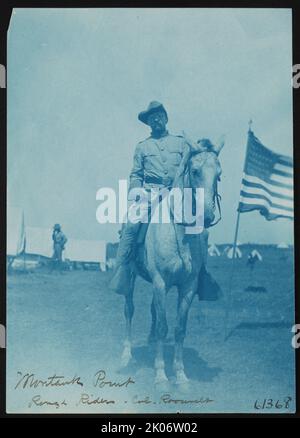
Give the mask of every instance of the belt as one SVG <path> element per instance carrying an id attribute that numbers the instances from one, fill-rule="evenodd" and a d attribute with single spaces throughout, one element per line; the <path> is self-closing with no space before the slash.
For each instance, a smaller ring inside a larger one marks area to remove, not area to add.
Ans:
<path id="1" fill-rule="evenodd" d="M 144 180 L 145 183 L 152 184 L 158 184 L 162 185 L 166 187 L 171 187 L 172 185 L 173 180 L 169 177 L 154 177 L 146 176 Z"/>

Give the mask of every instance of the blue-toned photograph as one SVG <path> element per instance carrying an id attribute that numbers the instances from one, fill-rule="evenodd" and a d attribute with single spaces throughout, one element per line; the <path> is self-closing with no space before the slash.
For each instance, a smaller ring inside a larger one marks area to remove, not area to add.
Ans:
<path id="1" fill-rule="evenodd" d="M 292 9 L 144 8 L 15 8 L 12 13 L 7 38 L 7 358 L 6 399 L 7 413 L 274 413 L 283 414 L 295 412 L 295 350 L 300 340 L 295 326 L 294 259 Z"/>

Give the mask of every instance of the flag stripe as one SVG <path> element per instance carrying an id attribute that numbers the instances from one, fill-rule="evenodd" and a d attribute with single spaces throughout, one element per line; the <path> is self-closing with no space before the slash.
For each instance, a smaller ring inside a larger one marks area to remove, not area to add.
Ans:
<path id="1" fill-rule="evenodd" d="M 284 187 L 279 183 L 271 184 L 267 183 L 263 180 L 257 177 L 249 175 L 247 175 L 244 173 L 242 178 L 248 182 L 262 185 L 272 192 L 274 191 L 278 194 L 285 195 L 289 197 L 293 197 L 293 192 L 292 187 L 288 187 L 287 189 L 284 185 Z"/>
<path id="2" fill-rule="evenodd" d="M 255 136 L 251 130 L 249 130 L 246 156 L 240 196 L 239 211 L 244 212 L 258 209 L 263 216 L 268 220 L 272 220 L 280 217 L 293 218 L 293 163 L 292 158 L 277 154 L 263 145 Z"/>
<path id="3" fill-rule="evenodd" d="M 285 165 L 284 165 L 280 163 L 275 163 L 274 168 L 274 170 L 277 170 L 290 173 L 292 176 L 293 174 L 293 167 L 292 167 Z"/>
<path id="4" fill-rule="evenodd" d="M 265 183 L 278 187 L 280 187 L 286 189 L 293 189 L 293 182 L 288 184 L 286 182 L 282 183 L 281 181 L 277 181 L 273 179 L 271 179 L 271 174 L 267 176 L 265 175 L 260 175 L 259 177 L 255 174 L 253 174 L 249 172 L 248 173 L 244 172 L 244 175 L 247 176 L 260 179 Z"/>
<path id="5" fill-rule="evenodd" d="M 253 205 L 254 209 L 260 209 L 261 207 L 265 207 L 268 212 L 268 213 L 280 216 L 293 218 L 293 212 L 286 211 L 280 208 L 281 209 L 278 208 L 270 207 L 266 201 L 262 199 L 253 199 L 241 197 L 240 202 L 241 203 L 246 205 L 249 204 Z M 242 207 L 241 210 L 242 212 Z"/>
<path id="6" fill-rule="evenodd" d="M 275 166 L 272 173 L 273 174 L 280 175 L 285 177 L 293 179 L 293 174 L 289 172 L 284 171 L 276 169 L 275 170 Z"/>
<path id="7" fill-rule="evenodd" d="M 278 159 L 278 163 L 279 163 L 286 166 L 293 168 L 293 160 L 289 157 L 283 156 L 279 156 Z"/>
<path id="8" fill-rule="evenodd" d="M 252 199 L 259 200 L 263 200 L 265 201 L 272 207 L 284 210 L 284 211 L 288 211 L 293 212 L 293 205 L 286 206 L 281 203 L 282 204 L 277 204 L 273 202 L 264 194 L 256 193 L 250 193 L 246 192 L 243 190 L 241 190 L 241 195 L 245 200 L 246 204 L 248 201 L 246 200 Z"/>
<path id="9" fill-rule="evenodd" d="M 288 187 L 288 186 L 293 187 L 293 180 L 292 178 L 288 178 L 284 176 L 279 175 L 274 173 L 274 174 L 271 175 L 270 183 L 273 184 L 274 181 L 281 183 L 282 183 Z"/>
<path id="10" fill-rule="evenodd" d="M 262 189 L 270 195 L 277 198 L 282 199 L 290 200 L 293 201 L 292 191 L 291 193 L 290 191 L 290 196 L 270 190 L 266 187 L 266 184 L 250 182 L 243 178 L 242 181 L 242 188 L 245 189 L 245 186 L 250 187 L 261 189 Z"/>
<path id="11" fill-rule="evenodd" d="M 277 198 L 271 195 L 266 191 L 263 188 L 251 187 L 245 185 L 245 186 L 242 187 L 241 192 L 242 193 L 250 194 L 254 196 L 257 195 L 262 196 L 266 199 L 268 199 L 271 203 L 284 206 L 293 209 L 293 200 L 288 200 L 281 198 Z"/>
<path id="12" fill-rule="evenodd" d="M 238 211 L 242 212 L 248 212 L 256 210 L 259 210 L 262 215 L 268 220 L 273 220 L 279 218 L 293 219 L 293 215 L 288 215 L 285 213 L 270 213 L 270 212 L 266 207 L 256 204 L 255 203 L 251 205 L 249 204 L 240 203 L 238 209 Z"/>

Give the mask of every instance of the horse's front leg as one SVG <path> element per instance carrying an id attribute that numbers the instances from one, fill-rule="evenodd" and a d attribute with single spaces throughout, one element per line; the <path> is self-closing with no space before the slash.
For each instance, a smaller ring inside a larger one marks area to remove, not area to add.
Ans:
<path id="1" fill-rule="evenodd" d="M 166 316 L 166 289 L 165 284 L 162 278 L 157 275 L 153 281 L 154 290 L 153 301 L 155 309 L 156 318 L 155 331 L 157 343 L 156 344 L 155 371 L 155 384 L 159 385 L 164 383 L 168 381 L 167 377 L 165 373 L 164 350 L 164 342 L 166 338 L 168 331 L 167 321 Z"/>
<path id="2" fill-rule="evenodd" d="M 185 374 L 183 360 L 183 346 L 184 340 L 186 333 L 187 322 L 189 310 L 196 291 L 197 281 L 193 281 L 186 285 L 178 288 L 178 300 L 177 317 L 175 331 L 175 344 L 174 365 L 174 369 L 176 380 L 176 384 L 181 385 L 188 382 L 188 379 Z"/>
<path id="3" fill-rule="evenodd" d="M 131 352 L 132 345 L 131 341 L 132 337 L 132 320 L 134 313 L 133 293 L 134 287 L 134 279 L 130 285 L 130 289 L 125 296 L 124 312 L 126 323 L 125 336 L 123 352 L 121 358 L 122 365 L 123 367 L 127 366 L 132 358 L 132 350 Z"/>

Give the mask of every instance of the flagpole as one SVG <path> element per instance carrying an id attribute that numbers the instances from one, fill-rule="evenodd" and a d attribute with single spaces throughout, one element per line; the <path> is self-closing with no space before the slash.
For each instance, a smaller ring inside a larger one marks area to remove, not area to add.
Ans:
<path id="1" fill-rule="evenodd" d="M 232 301 L 232 287 L 234 271 L 235 263 L 238 234 L 240 222 L 240 211 L 238 210 L 237 218 L 236 222 L 234 238 L 232 250 L 232 257 L 230 270 L 229 283 L 228 292 L 227 297 L 225 301 L 225 318 L 224 337 L 224 341 L 227 339 L 230 333 L 229 332 L 230 327 L 228 327 L 230 319 L 230 312 Z M 253 122 L 251 118 L 249 121 L 249 126 L 248 135 L 252 131 L 251 127 Z M 245 156 L 246 161 L 246 157 L 247 153 Z"/>
<path id="2" fill-rule="evenodd" d="M 230 326 L 229 328 L 230 315 L 230 311 L 232 303 L 232 291 L 233 275 L 234 273 L 237 243 L 238 235 L 240 220 L 240 211 L 238 211 L 235 230 L 234 239 L 232 250 L 232 256 L 230 270 L 229 282 L 228 293 L 225 302 L 225 318 L 224 337 L 224 341 L 228 338 L 229 334 Z"/>
<path id="3" fill-rule="evenodd" d="M 240 217 L 240 211 L 238 211 L 236 223 L 235 233 L 234 237 L 233 248 L 233 255 L 232 260 L 234 260 L 235 259 L 237 243 L 238 233 L 239 229 Z"/>

